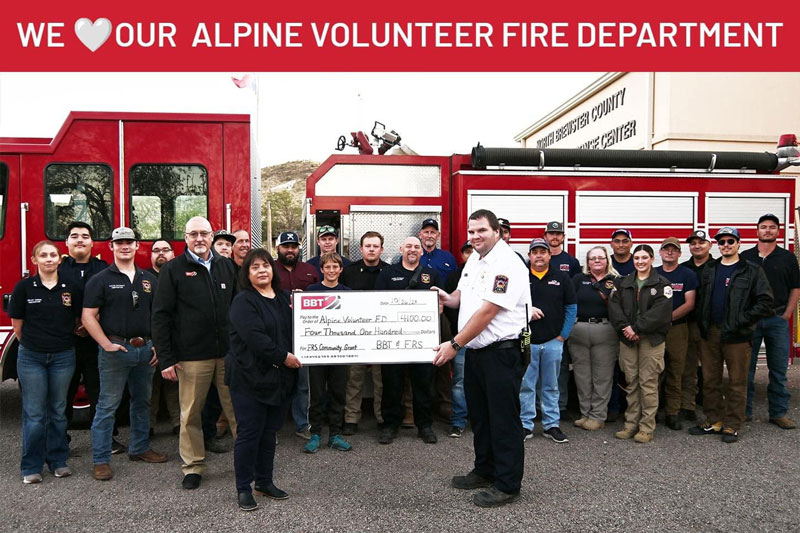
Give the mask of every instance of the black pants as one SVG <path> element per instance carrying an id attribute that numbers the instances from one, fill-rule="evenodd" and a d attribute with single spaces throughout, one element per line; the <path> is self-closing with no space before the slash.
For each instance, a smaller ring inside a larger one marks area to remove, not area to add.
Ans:
<path id="1" fill-rule="evenodd" d="M 409 370 L 412 389 L 414 422 L 418 429 L 431 426 L 433 421 L 432 410 L 432 395 L 433 381 L 436 367 L 429 363 L 419 364 L 386 364 L 381 366 L 383 388 L 381 404 L 381 409 L 384 421 L 383 428 L 397 428 L 401 425 L 405 411 L 402 401 L 405 371 Z"/>
<path id="2" fill-rule="evenodd" d="M 211 383 L 201 415 L 201 424 L 204 440 L 208 441 L 216 437 L 217 433 L 217 428 L 216 424 L 223 411 L 216 387 L 213 383 Z"/>
<path id="3" fill-rule="evenodd" d="M 524 371 L 519 347 L 497 350 L 466 350 L 464 377 L 464 389 L 469 417 L 474 437 L 475 460 L 473 473 L 493 481 L 496 488 L 504 493 L 519 493 L 524 467 L 524 450 L 523 431 L 520 416 L 520 386 Z"/>
<path id="4" fill-rule="evenodd" d="M 237 436 L 234 447 L 234 466 L 237 492 L 250 492 L 252 482 L 259 486 L 273 482 L 274 459 L 276 446 L 276 435 L 285 420 L 289 403 L 288 399 L 281 405 L 267 405 L 254 398 L 231 389 L 230 394 L 237 422 Z"/>
<path id="5" fill-rule="evenodd" d="M 67 395 L 66 414 L 67 420 L 71 423 L 73 416 L 73 404 L 75 396 L 82 378 L 88 397 L 90 406 L 90 414 L 89 421 L 93 420 L 99 396 L 100 386 L 98 364 L 98 345 L 93 339 L 79 337 L 75 347 L 76 357 L 76 362 L 74 374 L 70 383 Z"/>
<path id="6" fill-rule="evenodd" d="M 323 401 L 327 390 L 327 416 L 330 436 L 341 433 L 344 417 L 345 393 L 348 377 L 348 365 L 320 365 L 320 366 L 308 366 L 310 399 L 309 408 L 309 420 L 311 433 L 320 435 L 324 424 L 323 407 Z"/>

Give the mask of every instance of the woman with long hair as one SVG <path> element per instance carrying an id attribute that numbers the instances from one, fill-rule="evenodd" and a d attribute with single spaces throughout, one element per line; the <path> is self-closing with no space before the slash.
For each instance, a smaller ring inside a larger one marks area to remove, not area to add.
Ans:
<path id="1" fill-rule="evenodd" d="M 230 351 L 226 358 L 226 383 L 229 387 L 238 427 L 234 450 L 234 465 L 239 507 L 246 512 L 258 508 L 251 490 L 274 499 L 286 499 L 289 495 L 273 484 L 273 472 L 277 433 L 286 417 L 287 410 L 296 387 L 297 370 L 302 364 L 292 352 L 292 316 L 289 297 L 281 288 L 272 256 L 263 248 L 254 248 L 246 255 L 239 273 L 239 283 L 242 290 L 232 302 L 229 313 L 230 329 Z"/>
<path id="2" fill-rule="evenodd" d="M 612 266 L 607 249 L 601 245 L 588 249 L 582 273 L 577 274 L 572 278 L 577 300 L 577 321 L 568 342 L 573 365 L 575 381 L 581 414 L 580 418 L 574 422 L 575 426 L 591 431 L 598 430 L 604 426 L 613 385 L 614 369 L 619 350 L 619 342 L 616 332 L 608 319 L 608 299 L 615 286 L 615 280 L 619 275 Z"/>
<path id="3" fill-rule="evenodd" d="M 56 478 L 72 475 L 67 463 L 69 455 L 66 410 L 68 389 L 75 367 L 75 330 L 82 308 L 82 294 L 69 280 L 59 280 L 60 253 L 53 242 L 45 240 L 38 243 L 33 247 L 32 260 L 37 269 L 37 275 L 22 280 L 15 286 L 8 311 L 16 337 L 20 342 L 18 351 L 17 370 L 22 393 L 23 429 L 21 468 L 24 484 L 41 483 L 43 466 L 45 462 Z"/>
<path id="4" fill-rule="evenodd" d="M 658 378 L 664 367 L 664 354 L 666 335 L 671 323 L 672 307 L 671 302 L 672 290 L 669 281 L 659 275 L 653 267 L 654 251 L 649 245 L 639 245 L 634 249 L 633 258 L 635 271 L 619 280 L 609 300 L 609 318 L 619 337 L 619 362 L 627 382 L 627 399 L 628 405 L 625 415 L 625 428 L 614 435 L 620 439 L 628 439 L 633 437 L 636 442 L 645 443 L 652 441 L 658 404 Z"/>

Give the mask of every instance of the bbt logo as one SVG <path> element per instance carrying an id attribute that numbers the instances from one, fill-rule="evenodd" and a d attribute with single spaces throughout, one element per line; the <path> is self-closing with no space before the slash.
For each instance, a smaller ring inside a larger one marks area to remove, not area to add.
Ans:
<path id="1" fill-rule="evenodd" d="M 324 310 L 332 309 L 341 309 L 341 296 L 301 296 L 301 310 L 312 309 Z"/>

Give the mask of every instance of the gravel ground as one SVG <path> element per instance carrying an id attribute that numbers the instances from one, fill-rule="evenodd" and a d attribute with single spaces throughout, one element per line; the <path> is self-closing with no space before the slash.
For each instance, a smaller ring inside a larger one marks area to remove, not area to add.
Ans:
<path id="1" fill-rule="evenodd" d="M 642 445 L 613 438 L 621 422 L 592 433 L 563 424 L 571 442 L 559 445 L 539 435 L 527 443 L 522 499 L 500 509 L 480 509 L 471 504 L 471 493 L 450 488 L 450 476 L 469 472 L 473 457 L 470 431 L 460 439 L 447 438 L 445 423 L 435 424 L 440 443 L 428 446 L 416 438 L 416 430 L 402 430 L 394 445 L 378 446 L 374 419 L 363 422 L 348 454 L 324 448 L 313 457 L 302 453 L 302 442 L 287 423 L 279 437 L 275 482 L 292 496 L 286 501 L 259 500 L 259 509 L 249 514 L 237 510 L 231 454 L 212 455 L 200 490 L 182 491 L 177 442 L 166 425 L 158 426 L 153 448 L 171 454 L 169 463 L 157 465 L 130 462 L 125 455 L 113 457 L 114 480 L 105 483 L 92 480 L 89 431 L 72 431 L 72 477 L 58 480 L 47 472 L 41 485 L 22 485 L 19 472 L 20 426 L 20 397 L 15 381 L 0 384 L 0 445 L 9 452 L 0 457 L 0 531 L 246 531 L 260 529 L 271 531 L 510 531 L 514 530 L 627 531 L 798 531 L 800 430 L 784 431 L 766 422 L 766 368 L 758 368 L 756 418 L 741 430 L 739 444 L 725 444 L 715 437 L 695 437 L 659 426 L 652 444 Z M 800 364 L 789 372 L 792 400 L 789 417 L 800 421 Z M 127 428 L 122 428 L 120 440 L 127 441 Z"/>

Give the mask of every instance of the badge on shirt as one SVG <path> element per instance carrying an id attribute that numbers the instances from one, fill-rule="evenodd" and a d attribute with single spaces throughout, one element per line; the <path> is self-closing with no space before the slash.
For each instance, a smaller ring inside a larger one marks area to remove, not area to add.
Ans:
<path id="1" fill-rule="evenodd" d="M 569 271 L 570 269 L 570 265 L 568 264 L 561 264 L 560 266 L 560 270 L 563 271 Z"/>
<path id="2" fill-rule="evenodd" d="M 548 280 L 548 285 L 560 286 L 560 282 L 557 280 L 550 280 L 549 282 Z"/>
<path id="3" fill-rule="evenodd" d="M 508 277 L 503 275 L 499 275 L 495 277 L 492 292 L 498 294 L 505 294 L 507 291 L 508 281 Z"/>
<path id="4" fill-rule="evenodd" d="M 671 286 L 668 285 L 664 287 L 664 296 L 668 298 L 672 298 L 673 294 L 673 290 Z"/>
<path id="5" fill-rule="evenodd" d="M 142 285 L 143 291 L 147 293 L 151 293 L 151 284 L 149 280 L 143 279 L 142 281 Z"/>
<path id="6" fill-rule="evenodd" d="M 221 289 L 224 290 L 226 289 L 226 284 L 224 283 L 219 284 L 221 285 Z"/>
<path id="7" fill-rule="evenodd" d="M 611 280 L 607 280 L 605 284 L 605 288 L 610 290 L 614 288 L 614 282 Z"/>
<path id="8" fill-rule="evenodd" d="M 657 294 L 657 290 L 655 288 L 651 288 L 650 290 L 651 296 L 655 296 Z"/>
<path id="9" fill-rule="evenodd" d="M 62 296 L 62 304 L 65 306 L 70 307 L 72 304 L 71 297 L 71 293 L 67 292 L 63 292 L 61 296 Z"/>
<path id="10" fill-rule="evenodd" d="M 430 282 L 430 274 L 423 274 L 425 273 L 421 274 L 421 282 L 425 284 L 431 283 Z"/>
<path id="11" fill-rule="evenodd" d="M 195 277 L 197 276 L 197 272 L 195 271 L 186 271 L 185 274 L 188 277 Z"/>

